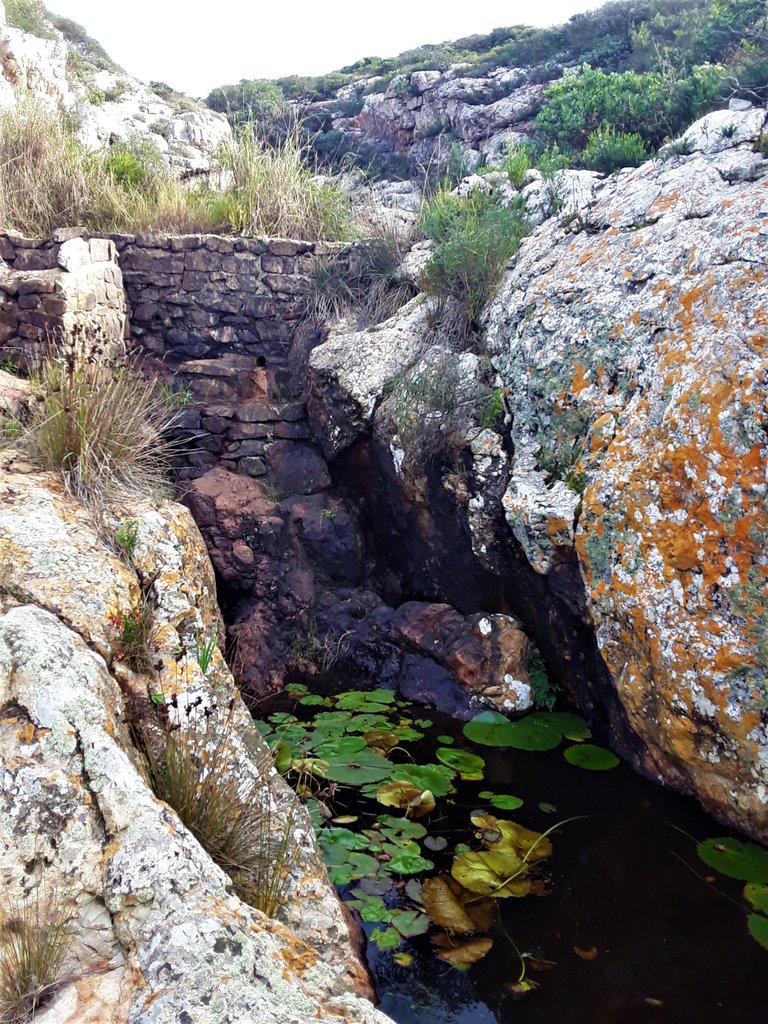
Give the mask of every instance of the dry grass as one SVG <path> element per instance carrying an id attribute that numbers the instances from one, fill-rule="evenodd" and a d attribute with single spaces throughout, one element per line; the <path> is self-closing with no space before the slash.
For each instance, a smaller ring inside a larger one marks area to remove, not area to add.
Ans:
<path id="1" fill-rule="evenodd" d="M 96 231 L 164 231 L 172 233 L 212 232 L 293 237 L 308 240 L 346 240 L 358 233 L 347 192 L 334 185 L 315 181 L 305 160 L 297 128 L 273 149 L 259 140 L 251 126 L 242 127 L 237 138 L 221 148 L 218 171 L 228 185 L 219 191 L 205 184 L 187 184 L 174 178 L 152 144 L 139 136 L 123 144 L 93 154 L 78 141 L 72 117 L 49 109 L 38 101 L 27 100 L 0 114 L 0 228 L 46 236 L 62 226 L 84 225 Z"/>
<path id="2" fill-rule="evenodd" d="M 233 770 L 231 740 L 233 729 L 233 703 L 225 709 L 180 704 L 177 697 L 170 702 L 175 721 L 173 725 L 165 721 L 162 738 L 158 739 L 157 727 L 145 721 L 134 727 L 140 747 L 144 750 L 151 784 L 157 796 L 174 808 L 181 820 L 212 858 L 231 878 L 238 896 L 271 917 L 276 915 L 285 900 L 290 882 L 294 851 L 291 842 L 295 801 L 286 813 L 278 811 L 267 779 L 273 763 L 268 753 L 256 767 L 256 777 L 245 777 Z M 164 697 L 158 696 L 163 711 L 167 711 Z"/>
<path id="3" fill-rule="evenodd" d="M 37 1011 L 50 999 L 56 988 L 65 981 L 64 970 L 71 943 L 65 925 L 64 903 L 60 892 L 41 892 L 38 888 L 34 896 L 13 904 L 6 909 L 0 935 L 0 1024 L 22 1024 L 34 1020 Z"/>
<path id="4" fill-rule="evenodd" d="M 166 433 L 174 419 L 155 383 L 129 368 L 107 369 L 73 348 L 58 355 L 45 358 L 34 375 L 34 382 L 41 397 L 39 402 L 33 403 L 16 443 L 40 469 L 60 471 L 70 491 L 83 499 L 93 499 L 109 493 L 141 493 L 161 496 L 168 491 L 167 470 L 174 445 Z"/>

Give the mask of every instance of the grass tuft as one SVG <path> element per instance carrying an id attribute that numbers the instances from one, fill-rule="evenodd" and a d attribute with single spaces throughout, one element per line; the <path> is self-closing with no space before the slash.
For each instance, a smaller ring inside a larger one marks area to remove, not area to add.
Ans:
<path id="1" fill-rule="evenodd" d="M 60 894 L 47 892 L 43 894 L 38 888 L 35 895 L 14 903 L 5 909 L 0 934 L 0 1023 L 5 1024 L 24 1024 L 35 1019 L 36 1013 L 50 999 L 58 985 L 65 981 L 64 970 L 71 943 L 66 927 L 63 901 Z"/>

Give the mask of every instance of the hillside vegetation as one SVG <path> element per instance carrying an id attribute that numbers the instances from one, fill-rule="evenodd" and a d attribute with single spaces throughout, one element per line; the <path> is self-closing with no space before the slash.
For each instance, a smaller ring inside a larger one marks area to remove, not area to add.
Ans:
<path id="1" fill-rule="evenodd" d="M 212 109 L 226 113 L 234 125 L 254 121 L 268 138 L 275 138 L 297 113 L 310 114 L 307 140 L 317 157 L 333 165 L 350 149 L 342 144 L 333 121 L 360 113 L 367 95 L 384 92 L 396 76 L 427 70 L 445 71 L 458 64 L 462 78 L 483 77 L 498 67 L 520 68 L 522 83 L 548 83 L 530 138 L 537 154 L 553 145 L 572 162 L 606 170 L 605 150 L 619 149 L 618 156 L 635 156 L 626 162 L 635 164 L 698 117 L 737 95 L 761 103 L 768 95 L 768 6 L 765 0 L 615 0 L 592 12 L 576 15 L 562 26 L 542 29 L 515 26 L 446 43 L 425 45 L 390 59 L 369 57 L 319 78 L 294 76 L 273 81 L 247 80 L 213 89 L 206 101 Z M 371 151 L 359 144 L 352 153 L 359 166 L 371 164 Z M 580 159 L 592 136 L 592 147 L 599 155 L 585 161 Z"/>

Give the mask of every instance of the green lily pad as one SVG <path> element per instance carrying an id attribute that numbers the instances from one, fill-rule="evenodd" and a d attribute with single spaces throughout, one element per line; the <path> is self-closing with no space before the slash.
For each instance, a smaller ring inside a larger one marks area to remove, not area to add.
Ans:
<path id="1" fill-rule="evenodd" d="M 565 735 L 582 737 L 590 734 L 585 722 L 577 716 L 564 713 L 535 712 L 515 721 L 511 721 L 497 711 L 483 711 L 464 726 L 464 735 L 473 742 L 491 746 L 506 746 L 529 751 L 544 751 L 556 748 Z"/>
<path id="2" fill-rule="evenodd" d="M 429 918 L 424 914 L 415 910 L 398 910 L 391 914 L 391 923 L 403 937 L 409 938 L 424 934 L 429 930 L 430 924 Z"/>
<path id="3" fill-rule="evenodd" d="M 697 845 L 697 852 L 701 860 L 710 867 L 724 875 L 751 883 L 768 884 L 768 851 L 754 843 L 725 837 L 708 839 Z"/>
<path id="4" fill-rule="evenodd" d="M 391 724 L 387 715 L 376 713 L 369 713 L 351 714 L 347 713 L 349 716 L 346 725 L 346 731 L 352 733 L 364 733 L 379 730 L 391 730 Z"/>
<path id="5" fill-rule="evenodd" d="M 445 796 L 450 791 L 455 772 L 444 765 L 431 764 L 423 765 L 400 764 L 393 768 L 391 775 L 393 781 L 405 781 L 410 782 L 418 789 L 424 791 L 428 790 L 436 796 Z"/>
<path id="6" fill-rule="evenodd" d="M 577 741 L 585 740 L 591 738 L 592 734 L 585 720 L 579 716 L 565 712 L 550 712 L 542 715 L 552 726 L 558 728 L 566 739 Z"/>
<path id="7" fill-rule="evenodd" d="M 764 948 L 768 951 L 768 917 L 758 914 L 750 914 L 747 920 L 749 931 L 753 938 Z"/>
<path id="8" fill-rule="evenodd" d="M 386 865 L 386 870 L 399 874 L 407 875 L 420 873 L 431 870 L 435 867 L 433 862 L 419 855 L 406 852 L 395 855 Z"/>
<path id="9" fill-rule="evenodd" d="M 511 722 L 499 712 L 488 710 L 479 713 L 463 727 L 464 736 L 473 742 L 488 746 L 508 746 L 507 732 Z"/>
<path id="10" fill-rule="evenodd" d="M 485 764 L 484 758 L 463 750 L 441 747 L 436 750 L 436 757 L 440 762 L 459 774 L 462 780 L 475 781 L 483 779 Z"/>
<path id="11" fill-rule="evenodd" d="M 393 764 L 384 757 L 367 748 L 363 741 L 366 748 L 358 751 L 350 757 L 347 762 L 330 764 L 325 777 L 332 781 L 353 785 L 360 785 L 382 781 L 391 775 Z"/>
<path id="12" fill-rule="evenodd" d="M 328 870 L 332 883 L 339 886 L 348 885 L 351 881 L 375 874 L 380 868 L 379 862 L 369 855 L 364 853 L 350 851 L 345 861 L 339 864 L 329 864 Z"/>
<path id="13" fill-rule="evenodd" d="M 504 794 L 498 794 L 490 796 L 490 802 L 493 807 L 504 810 L 515 810 L 522 806 L 524 802 L 521 798 L 515 796 Z"/>
<path id="14" fill-rule="evenodd" d="M 619 765 L 620 761 L 610 750 L 592 744 L 584 743 L 567 748 L 564 752 L 564 757 L 570 764 L 587 770 L 598 771 L 609 770 Z"/>
<path id="15" fill-rule="evenodd" d="M 349 691 L 339 696 L 336 700 L 336 705 L 339 709 L 352 711 L 369 712 L 387 711 L 389 706 L 394 702 L 394 692 L 386 690 L 378 689 L 371 691 Z"/>
<path id="16" fill-rule="evenodd" d="M 453 737 L 448 735 L 439 735 L 437 738 L 439 743 L 446 745 L 452 745 L 455 741 Z"/>
<path id="17" fill-rule="evenodd" d="M 301 683 L 292 683 L 284 686 L 284 692 L 293 696 L 303 695 L 308 693 L 308 689 L 306 685 Z"/>
<path id="18" fill-rule="evenodd" d="M 379 824 L 383 835 L 395 842 L 420 839 L 427 835 L 427 829 L 419 823 L 406 818 L 401 818 L 383 814 L 379 819 Z"/>
<path id="19" fill-rule="evenodd" d="M 379 896 L 369 894 L 360 889 L 356 889 L 351 893 L 355 898 L 348 901 L 348 905 L 357 910 L 363 921 L 370 923 L 377 923 L 383 921 L 388 920 L 388 909 L 383 901 Z"/>
<path id="20" fill-rule="evenodd" d="M 354 757 L 359 751 L 367 749 L 367 744 L 364 738 L 360 736 L 342 736 L 333 739 L 329 738 L 322 743 L 314 747 L 314 751 L 318 756 L 330 761 L 345 763 Z"/>
<path id="21" fill-rule="evenodd" d="M 292 747 L 280 739 L 272 748 L 272 752 L 275 768 L 281 774 L 285 773 L 290 767 L 294 757 Z"/>
<path id="22" fill-rule="evenodd" d="M 374 942 L 381 950 L 394 950 L 398 948 L 401 942 L 401 936 L 399 932 L 391 926 L 384 929 L 377 928 L 372 931 L 369 937 L 369 941 Z"/>
<path id="23" fill-rule="evenodd" d="M 768 915 L 768 885 L 747 884 L 744 889 L 744 896 L 755 910 Z"/>
<path id="24" fill-rule="evenodd" d="M 409 725 L 400 725 L 395 728 L 394 732 L 399 742 L 415 742 L 423 738 L 424 733 L 415 729 Z"/>

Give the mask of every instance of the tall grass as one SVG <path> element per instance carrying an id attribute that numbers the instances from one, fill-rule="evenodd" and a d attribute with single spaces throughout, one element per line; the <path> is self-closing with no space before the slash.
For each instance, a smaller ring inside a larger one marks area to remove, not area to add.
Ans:
<path id="1" fill-rule="evenodd" d="M 108 369 L 77 351 L 46 357 L 33 376 L 39 400 L 32 403 L 16 443 L 34 463 L 43 469 L 61 472 L 70 491 L 85 499 L 94 499 L 103 494 L 116 491 L 161 494 L 167 489 L 166 472 L 173 445 L 165 435 L 173 419 L 158 388 L 130 368 Z"/>
<path id="2" fill-rule="evenodd" d="M 47 235 L 59 227 L 81 225 L 100 231 L 166 231 L 170 233 L 214 232 L 295 237 L 307 240 L 345 240 L 357 234 L 348 194 L 335 185 L 315 180 L 304 158 L 298 127 L 273 148 L 260 141 L 251 125 L 239 130 L 237 138 L 221 146 L 218 170 L 228 185 L 219 190 L 203 183 L 187 184 L 174 177 L 151 142 L 139 137 L 95 153 L 86 149 L 78 140 L 72 118 L 30 99 L 0 113 L 0 229 L 14 229 L 28 235 Z"/>
<path id="3" fill-rule="evenodd" d="M 6 907 L 0 931 L 0 1023 L 5 1024 L 24 1024 L 35 1019 L 37 1012 L 53 994 L 57 986 L 65 982 L 64 969 L 72 940 L 67 932 L 63 901 L 61 892 L 42 892 L 38 889 L 35 895 Z"/>

